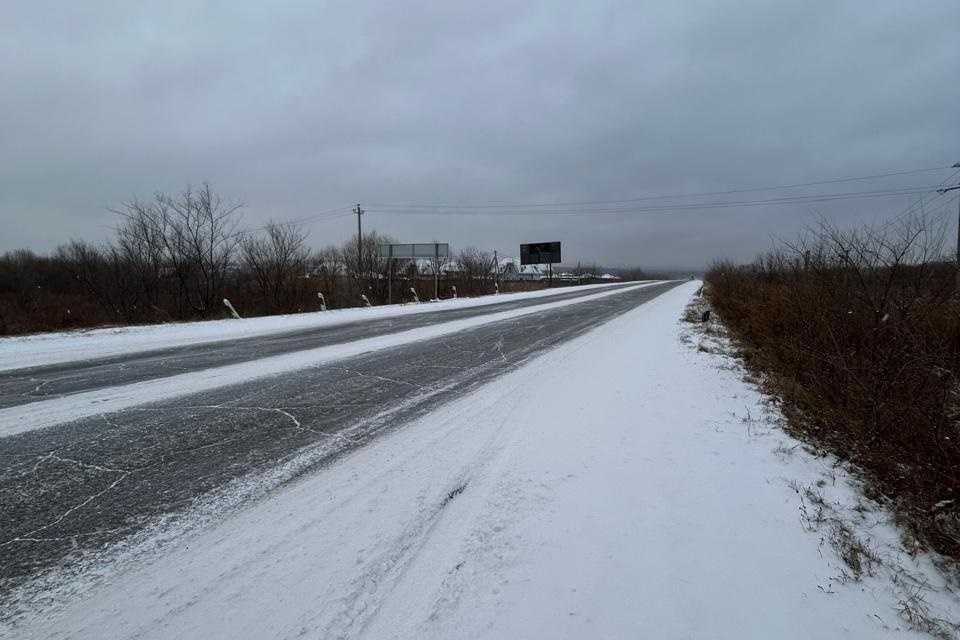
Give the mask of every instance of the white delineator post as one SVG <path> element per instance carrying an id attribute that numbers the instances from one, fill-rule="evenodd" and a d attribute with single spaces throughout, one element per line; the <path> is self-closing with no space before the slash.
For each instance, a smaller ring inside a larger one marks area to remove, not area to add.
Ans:
<path id="1" fill-rule="evenodd" d="M 227 298 L 224 298 L 223 301 L 224 305 L 229 309 L 233 317 L 234 318 L 239 320 L 241 317 Z"/>

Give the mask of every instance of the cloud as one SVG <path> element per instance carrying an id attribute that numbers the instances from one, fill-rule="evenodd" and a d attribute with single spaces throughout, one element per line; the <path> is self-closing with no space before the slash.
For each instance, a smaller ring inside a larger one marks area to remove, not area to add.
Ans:
<path id="1" fill-rule="evenodd" d="M 208 180 L 223 194 L 245 201 L 248 223 L 302 217 L 348 204 L 592 201 L 770 185 L 954 163 L 958 155 L 960 91 L 955 31 L 960 9 L 954 2 L 879 5 L 861 2 L 792 6 L 755 2 L 637 3 L 356 3 L 265 5 L 258 3 L 14 3 L 0 29 L 0 75 L 5 97 L 0 103 L 0 161 L 5 170 L 0 195 L 1 251 L 26 245 L 44 251 L 71 237 L 105 238 L 113 218 L 104 208 L 130 198 Z M 714 256 L 746 258 L 767 247 L 772 234 L 788 235 L 820 213 L 849 224 L 895 213 L 908 198 L 638 216 L 393 215 L 372 205 L 364 223 L 408 241 L 439 239 L 514 252 L 519 241 L 563 240 L 567 257 L 618 264 L 699 266 Z M 318 244 L 343 241 L 354 228 L 349 218 L 311 222 L 312 240 Z M 932 183 L 947 174 L 927 174 L 853 187 Z"/>

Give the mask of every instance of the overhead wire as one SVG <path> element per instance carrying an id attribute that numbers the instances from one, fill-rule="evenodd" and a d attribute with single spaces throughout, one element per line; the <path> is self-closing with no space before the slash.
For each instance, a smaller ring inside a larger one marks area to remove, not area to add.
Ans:
<path id="1" fill-rule="evenodd" d="M 893 219 L 901 219 L 917 211 L 918 207 L 922 209 L 933 204 L 946 194 L 939 190 L 953 183 L 960 175 L 960 169 L 955 165 L 949 168 L 957 168 L 950 176 L 943 179 L 935 188 L 936 196 L 925 202 L 922 194 L 906 208 L 895 215 Z"/>
<path id="2" fill-rule="evenodd" d="M 572 206 L 581 207 L 622 204 L 670 199 L 678 199 L 768 191 L 834 184 L 847 182 L 862 181 L 898 176 L 913 175 L 945 170 L 953 167 L 947 166 L 890 171 L 882 173 L 798 183 L 702 192 L 645 196 L 626 199 L 564 202 L 504 203 L 478 203 L 474 204 L 454 203 L 369 203 L 368 207 L 383 209 L 443 209 L 447 210 L 458 209 L 523 209 L 568 207 Z"/>
<path id="3" fill-rule="evenodd" d="M 882 189 L 870 191 L 808 194 L 749 200 L 716 201 L 685 203 L 674 203 L 654 206 L 638 207 L 604 207 L 558 208 L 545 210 L 516 207 L 516 208 L 489 210 L 481 209 L 425 209 L 396 207 L 392 208 L 371 206 L 366 211 L 372 212 L 407 215 L 503 215 L 512 216 L 535 215 L 609 215 L 648 214 L 724 208 L 829 202 L 829 201 L 914 195 L 935 191 L 936 186 L 925 185 L 890 189 Z"/>

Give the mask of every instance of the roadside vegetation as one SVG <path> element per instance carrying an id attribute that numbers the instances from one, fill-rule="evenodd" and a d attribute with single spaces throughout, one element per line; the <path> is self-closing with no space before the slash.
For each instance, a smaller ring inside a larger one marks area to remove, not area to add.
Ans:
<path id="1" fill-rule="evenodd" d="M 960 301 L 957 267 L 944 257 L 944 228 L 915 216 L 892 224 L 846 232 L 825 224 L 792 243 L 786 243 L 747 266 L 718 262 L 706 272 L 704 293 L 733 336 L 747 365 L 781 401 L 790 428 L 797 436 L 861 469 L 876 497 L 890 505 L 914 540 L 955 560 L 960 559 L 960 335 Z"/>
<path id="2" fill-rule="evenodd" d="M 319 310 L 413 300 L 433 298 L 436 272 L 440 297 L 492 294 L 497 286 L 493 253 L 470 247 L 439 262 L 391 262 L 377 257 L 378 244 L 397 241 L 374 231 L 363 234 L 359 253 L 355 236 L 343 243 L 316 249 L 302 225 L 274 221 L 260 228 L 242 228 L 242 206 L 230 203 L 206 185 L 171 195 L 158 193 L 148 201 L 133 200 L 114 210 L 118 219 L 113 240 L 100 244 L 74 239 L 44 257 L 25 249 L 0 255 L 0 336 L 119 324 L 139 324 L 229 317 L 223 301 L 226 297 L 243 317 Z M 547 283 L 536 281 L 499 282 L 499 291 L 526 291 L 545 287 Z M 601 273 L 595 265 L 579 269 L 583 282 L 590 282 Z M 624 280 L 645 278 L 643 271 L 635 269 L 622 273 Z"/>

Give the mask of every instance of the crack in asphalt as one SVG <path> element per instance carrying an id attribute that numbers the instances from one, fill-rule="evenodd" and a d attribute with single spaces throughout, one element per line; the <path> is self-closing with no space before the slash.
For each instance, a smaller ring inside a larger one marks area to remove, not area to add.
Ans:
<path id="1" fill-rule="evenodd" d="M 408 385 L 415 388 L 426 391 L 432 390 L 431 388 L 415 383 L 397 379 L 371 374 L 356 370 L 340 365 L 334 365 L 333 368 L 344 372 L 350 374 L 363 377 L 367 377 L 395 384 Z"/>
<path id="2" fill-rule="evenodd" d="M 5 542 L 0 543 L 0 547 L 4 547 L 14 543 L 27 541 L 29 542 L 45 540 L 30 537 L 39 532 L 54 526 L 62 521 L 74 512 L 84 507 L 88 504 L 110 491 L 115 487 L 123 480 L 130 475 L 130 472 L 125 472 L 116 480 L 109 485 L 104 489 L 90 496 L 82 502 L 66 510 L 55 519 L 53 521 L 28 532 L 22 536 L 18 536 Z M 48 540 L 56 540 L 59 538 L 52 538 Z M 71 535 L 70 538 L 75 538 L 75 535 Z"/>
<path id="3" fill-rule="evenodd" d="M 95 464 L 85 463 L 81 461 L 69 458 L 64 458 L 56 455 L 55 451 L 39 457 L 39 458 L 32 471 L 36 472 L 38 467 L 45 462 L 49 460 L 55 460 L 61 462 L 74 464 L 83 467 L 105 472 L 118 473 L 131 473 L 134 471 L 122 469 L 116 469 L 104 467 Z"/>

